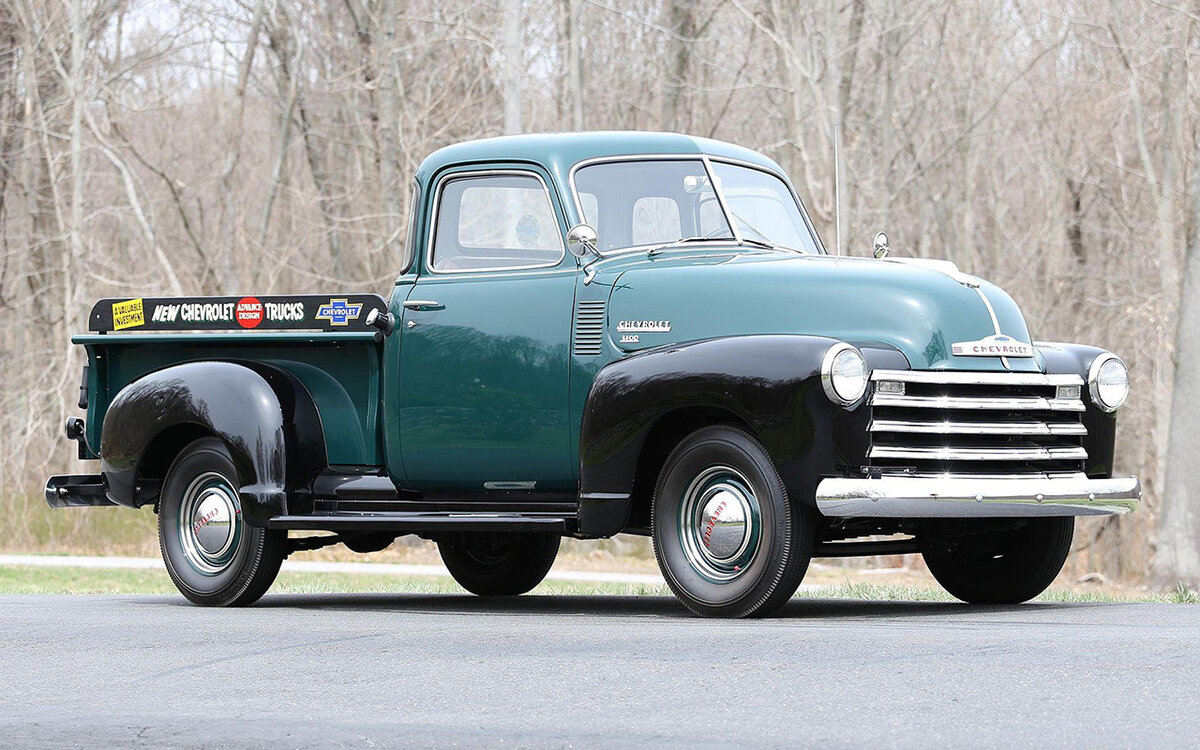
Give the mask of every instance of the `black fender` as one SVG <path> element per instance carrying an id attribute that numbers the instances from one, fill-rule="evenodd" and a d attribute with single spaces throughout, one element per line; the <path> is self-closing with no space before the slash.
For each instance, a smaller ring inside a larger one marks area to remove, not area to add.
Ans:
<path id="1" fill-rule="evenodd" d="M 247 521 L 258 526 L 276 514 L 311 511 L 311 501 L 305 490 L 327 461 L 318 412 L 307 390 L 290 374 L 265 364 L 207 361 L 175 365 L 146 375 L 124 387 L 108 406 L 101 433 L 101 466 L 112 502 L 132 507 L 152 502 L 157 498 L 138 489 L 152 458 L 156 439 L 166 434 L 193 436 L 212 434 L 224 442 L 238 470 L 239 492 Z"/>
<path id="2" fill-rule="evenodd" d="M 1089 454 L 1084 469 L 1090 478 L 1107 478 L 1112 476 L 1115 453 L 1115 433 L 1118 410 L 1114 412 L 1106 412 L 1092 401 L 1088 385 L 1089 371 L 1093 361 L 1100 355 L 1109 354 L 1108 350 L 1086 345 L 1052 342 L 1036 342 L 1035 347 L 1043 359 L 1046 374 L 1077 374 L 1083 379 L 1082 398 L 1087 408 L 1081 418 L 1088 432 L 1081 442 Z"/>
<path id="3" fill-rule="evenodd" d="M 652 349 L 611 363 L 599 371 L 590 390 L 583 414 L 580 444 L 580 535 L 608 536 L 627 526 L 631 505 L 649 499 L 635 496 L 635 479 L 644 445 L 655 425 L 669 415 L 696 410 L 707 415 L 725 415 L 747 426 L 767 450 L 794 501 L 815 506 L 815 489 L 822 477 L 860 468 L 865 462 L 868 436 L 866 399 L 849 409 L 833 404 L 824 392 L 820 375 L 821 361 L 836 339 L 801 335 L 751 335 L 713 339 Z M 896 349 L 860 345 L 869 366 L 908 369 L 908 361 Z"/>

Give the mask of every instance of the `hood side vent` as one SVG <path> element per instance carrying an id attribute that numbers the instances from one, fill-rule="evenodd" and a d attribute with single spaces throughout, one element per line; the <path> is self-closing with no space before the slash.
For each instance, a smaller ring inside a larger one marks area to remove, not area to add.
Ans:
<path id="1" fill-rule="evenodd" d="M 597 301 L 581 301 L 577 303 L 573 336 L 573 355 L 578 356 L 595 356 L 601 354 L 606 312 L 606 300 Z"/>

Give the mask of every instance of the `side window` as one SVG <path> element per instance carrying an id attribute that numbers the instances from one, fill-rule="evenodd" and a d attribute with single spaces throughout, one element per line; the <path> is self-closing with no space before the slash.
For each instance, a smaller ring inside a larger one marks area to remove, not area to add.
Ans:
<path id="1" fill-rule="evenodd" d="M 670 197 L 641 197 L 634 203 L 632 221 L 632 240 L 634 245 L 641 245 L 675 241 L 684 236 L 681 230 L 680 210 L 678 204 Z"/>
<path id="2" fill-rule="evenodd" d="M 488 175 L 453 178 L 443 184 L 440 195 L 432 261 L 433 270 L 447 272 L 547 266 L 556 264 L 562 257 L 564 251 L 557 221 L 546 189 L 537 177 L 524 175 Z"/>

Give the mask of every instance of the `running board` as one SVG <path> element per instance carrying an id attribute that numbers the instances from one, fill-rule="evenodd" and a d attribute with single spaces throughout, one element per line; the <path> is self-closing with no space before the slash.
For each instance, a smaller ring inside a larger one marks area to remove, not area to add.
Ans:
<path id="1" fill-rule="evenodd" d="M 558 515 L 546 515 L 499 513 L 413 512 L 348 512 L 344 511 L 303 515 L 284 515 L 270 519 L 268 529 L 311 530 L 342 532 L 365 531 L 383 531 L 404 533 L 470 531 L 499 531 L 510 532 L 521 531 L 566 534 L 574 524 L 575 518 Z"/>
<path id="2" fill-rule="evenodd" d="M 918 539 L 899 540 L 820 542 L 815 545 L 812 555 L 813 558 L 839 558 L 864 556 L 917 554 L 923 551 Z"/>

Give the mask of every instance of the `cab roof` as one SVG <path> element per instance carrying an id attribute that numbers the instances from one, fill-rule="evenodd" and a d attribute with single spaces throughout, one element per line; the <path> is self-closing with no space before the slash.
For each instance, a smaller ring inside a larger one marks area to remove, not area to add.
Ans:
<path id="1" fill-rule="evenodd" d="M 587 132 L 533 134 L 487 138 L 451 145 L 435 151 L 423 161 L 417 172 L 417 178 L 424 186 L 437 173 L 448 166 L 503 162 L 520 162 L 538 164 L 564 183 L 572 166 L 581 161 L 611 156 L 656 155 L 697 155 L 704 154 L 747 162 L 783 174 L 783 170 L 772 160 L 755 151 L 725 142 L 675 133 L 639 131 L 595 131 Z"/>

